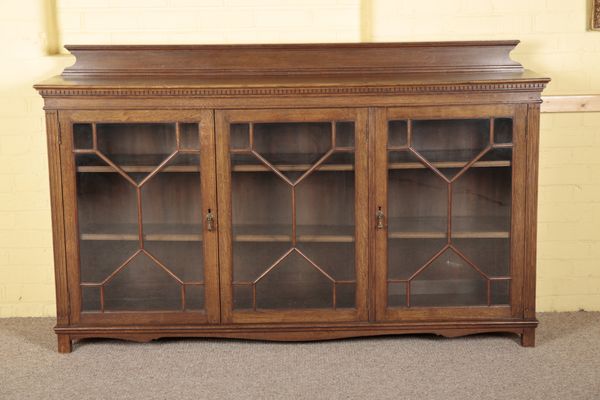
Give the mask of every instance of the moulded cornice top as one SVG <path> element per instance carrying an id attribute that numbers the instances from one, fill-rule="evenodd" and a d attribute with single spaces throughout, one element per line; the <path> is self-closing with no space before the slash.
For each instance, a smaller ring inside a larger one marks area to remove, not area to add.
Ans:
<path id="1" fill-rule="evenodd" d="M 262 48 L 269 48 L 273 49 L 280 48 L 330 48 L 334 47 L 339 48 L 371 48 L 375 47 L 386 48 L 408 47 L 447 46 L 453 47 L 470 46 L 490 46 L 507 45 L 515 47 L 521 40 L 513 40 L 464 41 L 434 41 L 412 42 L 355 42 L 323 43 L 283 43 L 229 44 L 131 44 L 118 45 L 86 44 L 65 45 L 66 49 L 70 50 L 97 49 L 119 49 L 123 50 L 132 49 L 186 49 L 191 50 L 207 48 L 222 48 L 226 49 L 237 48 L 247 48 L 251 49 Z"/>
<path id="2" fill-rule="evenodd" d="M 504 41 L 373 43 L 303 44 L 195 45 L 73 45 L 65 47 L 76 57 L 76 63 L 63 71 L 63 76 L 79 75 L 96 76 L 164 75 L 189 76 L 224 75 L 276 75 L 303 74 L 394 73 L 504 71 L 522 71 L 523 67 L 518 63 L 510 59 L 509 54 L 520 41 Z"/>
<path id="3" fill-rule="evenodd" d="M 61 75 L 35 85 L 43 96 L 151 96 L 328 95 L 389 94 L 467 91 L 541 91 L 549 79 L 523 69 L 522 65 L 510 59 L 510 53 L 520 41 L 505 41 L 374 43 L 294 44 L 202 45 L 79 45 L 65 46 L 76 58 L 75 64 L 65 69 Z"/>

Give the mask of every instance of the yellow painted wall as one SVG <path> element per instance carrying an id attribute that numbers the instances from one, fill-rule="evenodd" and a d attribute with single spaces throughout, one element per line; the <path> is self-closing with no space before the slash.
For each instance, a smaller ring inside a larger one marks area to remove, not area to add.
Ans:
<path id="1" fill-rule="evenodd" d="M 484 39 L 520 39 L 521 43 L 511 56 L 528 68 L 551 77 L 552 81 L 544 93 L 548 95 L 569 94 L 600 94 L 600 32 L 586 31 L 589 19 L 587 0 L 453 0 L 437 1 L 393 0 L 373 0 L 371 4 L 373 17 L 369 37 L 375 41 L 477 40 Z M 542 114 L 541 123 L 540 158 L 537 309 L 541 311 L 600 310 L 600 113 L 575 113 L 571 114 Z"/>
<path id="2" fill-rule="evenodd" d="M 600 32 L 586 32 L 586 0 L 448 0 L 431 2 L 411 0 L 48 0 L 1 0 L 0 5 L 0 137 L 0 317 L 55 315 L 48 186 L 42 102 L 31 86 L 36 81 L 58 73 L 74 60 L 68 55 L 47 56 L 47 50 L 54 43 L 207 43 L 268 42 L 399 41 L 473 39 L 521 39 L 522 43 L 512 56 L 527 67 L 553 77 L 547 94 L 600 93 L 600 48 Z M 600 183 L 600 113 L 542 115 L 538 272 L 538 309 L 542 311 L 587 309 L 600 310 Z M 54 12 L 58 35 L 52 34 Z"/>

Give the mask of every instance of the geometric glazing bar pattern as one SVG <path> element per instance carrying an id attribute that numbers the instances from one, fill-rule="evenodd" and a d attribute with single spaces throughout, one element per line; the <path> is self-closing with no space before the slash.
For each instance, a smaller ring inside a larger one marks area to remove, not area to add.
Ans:
<path id="1" fill-rule="evenodd" d="M 249 287 L 251 291 L 252 307 L 253 312 L 257 310 L 257 285 L 274 271 L 281 266 L 284 261 L 294 254 L 298 255 L 307 262 L 310 267 L 317 271 L 330 283 L 332 290 L 331 304 L 333 309 L 337 309 L 337 285 L 354 285 L 356 280 L 336 280 L 321 266 L 307 255 L 298 247 L 297 222 L 297 189 L 298 185 L 319 169 L 335 154 L 354 152 L 354 147 L 344 144 L 337 145 L 336 128 L 337 121 L 331 121 L 330 140 L 331 145 L 317 161 L 309 165 L 305 165 L 306 169 L 297 175 L 287 175 L 257 150 L 255 144 L 255 127 L 253 123 L 247 123 L 249 127 L 248 133 L 249 137 L 242 148 L 231 148 L 230 153 L 248 156 L 258 161 L 268 170 L 275 174 L 289 187 L 291 194 L 291 201 L 289 205 L 291 212 L 291 245 L 271 265 L 266 265 L 262 273 L 254 279 L 249 281 L 235 281 L 231 283 L 235 287 Z"/>
<path id="2" fill-rule="evenodd" d="M 123 178 L 135 190 L 136 196 L 137 220 L 137 249 L 113 270 L 110 274 L 100 281 L 94 282 L 80 282 L 81 288 L 98 288 L 100 292 L 100 311 L 105 313 L 105 286 L 126 269 L 138 257 L 143 255 L 150 259 L 155 267 L 163 271 L 166 278 L 174 281 L 180 286 L 181 312 L 189 309 L 186 305 L 186 288 L 203 287 L 205 281 L 185 281 L 174 273 L 167 265 L 146 248 L 144 236 L 144 218 L 142 210 L 142 188 L 148 184 L 155 176 L 165 169 L 174 158 L 181 154 L 192 154 L 200 156 L 200 148 L 186 148 L 184 143 L 186 139 L 181 132 L 181 123 L 175 123 L 175 149 L 143 178 L 138 183 L 122 168 L 108 156 L 99 149 L 98 140 L 97 123 L 91 123 L 91 143 L 87 143 L 83 148 L 79 148 L 76 137 L 73 152 L 76 155 L 84 154 L 96 156 L 109 166 L 112 170 Z"/>
<path id="3" fill-rule="evenodd" d="M 495 136 L 495 126 L 499 121 L 495 118 L 490 118 L 488 134 L 485 145 L 473 158 L 466 162 L 444 163 L 431 161 L 414 146 L 413 120 L 406 120 L 406 138 L 399 143 L 388 143 L 387 147 L 388 153 L 395 152 L 405 152 L 415 157 L 427 169 L 431 170 L 446 185 L 447 193 L 446 240 L 442 247 L 428 258 L 426 262 L 419 267 L 407 279 L 387 279 L 388 284 L 397 284 L 404 285 L 406 298 L 404 307 L 411 307 L 411 283 L 425 271 L 437 260 L 448 251 L 452 252 L 465 262 L 467 266 L 471 268 L 485 280 L 487 305 L 492 306 L 492 282 L 505 282 L 510 284 L 511 276 L 492 276 L 487 274 L 460 249 L 453 240 L 453 188 L 457 181 L 484 159 L 491 152 L 497 149 L 512 149 L 512 133 L 507 135 L 503 130 L 502 135 Z M 440 170 L 448 165 L 459 169 L 454 175 L 449 176 Z M 500 120 L 505 121 L 510 119 L 503 118 Z M 393 245 L 388 242 L 388 246 Z"/>

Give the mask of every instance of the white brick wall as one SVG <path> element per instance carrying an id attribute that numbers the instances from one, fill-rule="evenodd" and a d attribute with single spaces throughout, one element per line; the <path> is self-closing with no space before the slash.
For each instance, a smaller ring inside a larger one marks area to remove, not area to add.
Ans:
<path id="1" fill-rule="evenodd" d="M 511 56 L 528 68 L 551 77 L 552 81 L 544 94 L 600 94 L 600 32 L 587 32 L 587 0 L 449 0 L 434 3 L 405 0 L 374 0 L 373 40 L 381 41 L 520 39 L 521 43 Z M 600 156 L 600 113 L 542 115 L 541 128 L 538 255 L 538 310 L 555 310 L 600 309 L 600 230 Z"/>
<path id="2" fill-rule="evenodd" d="M 33 83 L 57 74 L 74 60 L 69 56 L 46 57 L 45 15 L 41 0 L 3 0 L 0 4 L 0 35 L 4 39 L 0 45 L 2 57 L 0 80 L 0 317 L 54 315 L 54 289 L 45 130 L 42 100 L 32 88 Z M 357 41 L 360 37 L 359 0 L 258 0 L 57 0 L 61 43 L 115 44 L 120 43 L 199 43 Z"/>
<path id="3" fill-rule="evenodd" d="M 360 37 L 360 9 L 363 1 L 373 6 L 373 40 L 380 41 L 522 39 L 513 56 L 529 68 L 551 76 L 553 81 L 547 92 L 557 94 L 600 93 L 600 32 L 586 32 L 586 0 L 447 0 L 441 1 L 385 0 L 57 0 L 62 43 L 178 43 L 313 42 L 358 41 Z M 45 134 L 41 99 L 31 87 L 35 82 L 58 73 L 74 60 L 69 56 L 46 57 L 43 52 L 46 46 L 42 0 L 1 0 L 0 5 L 0 53 L 2 57 L 0 80 L 0 317 L 54 315 L 54 299 L 51 238 Z M 543 310 L 600 309 L 600 169 L 600 114 L 543 115 L 540 162 L 540 210 L 538 262 L 538 309 Z"/>
<path id="4" fill-rule="evenodd" d="M 3 0 L 0 4 L 0 53 L 2 57 L 0 79 L 0 316 L 54 315 L 54 288 L 47 164 L 45 132 L 41 99 L 32 87 L 33 83 L 48 76 L 58 73 L 70 58 L 45 56 L 46 40 L 43 10 L 39 1 Z"/>
<path id="5" fill-rule="evenodd" d="M 247 42 L 279 42 L 358 41 L 360 37 L 360 0 L 265 0 L 255 1 L 233 0 L 213 0 L 195 1 L 191 0 L 113 1 L 106 0 L 92 1 L 58 0 L 58 8 L 63 44 L 92 43 L 126 44 L 131 43 L 216 43 Z"/>
<path id="6" fill-rule="evenodd" d="M 600 113 L 577 113 L 573 114 L 550 114 L 542 116 L 541 131 L 538 243 L 538 305 L 544 310 L 574 310 L 581 309 L 600 310 L 600 234 L 598 230 L 600 223 L 600 132 Z"/>

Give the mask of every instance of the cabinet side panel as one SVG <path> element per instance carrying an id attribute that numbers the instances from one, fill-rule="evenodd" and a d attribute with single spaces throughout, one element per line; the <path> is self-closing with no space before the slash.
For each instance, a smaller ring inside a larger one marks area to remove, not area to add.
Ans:
<path id="1" fill-rule="evenodd" d="M 540 108 L 539 104 L 530 104 L 528 109 L 527 126 L 527 178 L 525 232 L 525 249 L 526 253 L 525 260 L 523 302 L 524 300 L 524 319 L 535 319 L 536 283 L 536 252 L 537 230 L 537 201 L 538 179 L 539 134 L 539 128 Z"/>
<path id="2" fill-rule="evenodd" d="M 522 294 L 524 269 L 526 264 L 525 257 L 525 228 L 526 196 L 527 177 L 526 173 L 527 169 L 526 163 L 527 157 L 526 127 L 527 121 L 527 105 L 518 105 L 515 110 L 513 126 L 513 154 L 512 183 L 511 252 L 511 275 L 512 279 L 511 288 L 511 298 L 512 316 L 516 318 L 521 318 L 523 314 L 523 303 Z"/>
<path id="3" fill-rule="evenodd" d="M 60 150 L 61 154 L 61 179 L 63 200 L 65 249 L 66 259 L 65 265 L 66 277 L 69 289 L 69 302 L 70 324 L 79 323 L 81 306 L 81 295 L 79 287 L 80 281 L 78 231 L 78 216 L 76 186 L 76 169 L 75 162 L 72 151 L 73 145 L 73 138 L 71 113 L 60 113 L 61 138 Z"/>
<path id="4" fill-rule="evenodd" d="M 52 223 L 54 261 L 55 275 L 57 318 L 57 326 L 69 325 L 69 296 L 67 280 L 65 245 L 62 181 L 61 176 L 60 137 L 61 133 L 59 124 L 57 111 L 46 111 L 47 142 L 49 170 Z"/>

